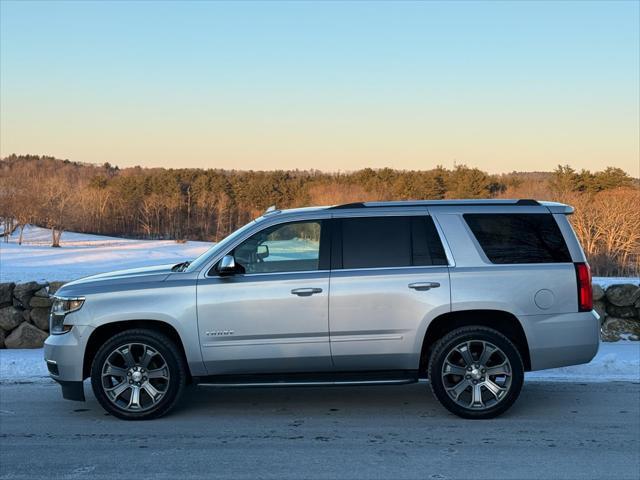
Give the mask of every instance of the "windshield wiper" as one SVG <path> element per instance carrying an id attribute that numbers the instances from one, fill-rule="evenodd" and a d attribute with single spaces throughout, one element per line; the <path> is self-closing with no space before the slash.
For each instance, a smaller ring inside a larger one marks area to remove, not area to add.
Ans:
<path id="1" fill-rule="evenodd" d="M 181 272 L 185 270 L 186 270 L 191 263 L 190 261 L 187 261 L 177 264 L 171 268 L 171 271 L 176 272 Z"/>

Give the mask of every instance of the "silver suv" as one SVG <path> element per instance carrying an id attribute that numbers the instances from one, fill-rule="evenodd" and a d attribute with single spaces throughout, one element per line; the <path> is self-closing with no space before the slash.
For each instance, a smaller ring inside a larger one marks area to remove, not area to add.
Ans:
<path id="1" fill-rule="evenodd" d="M 515 402 L 523 384 L 524 372 L 589 362 L 597 352 L 599 341 L 599 318 L 592 310 L 590 272 L 582 250 L 566 217 L 574 210 L 567 205 L 529 200 L 468 200 L 364 203 L 268 212 L 230 235 L 192 262 L 101 274 L 68 283 L 57 292 L 50 320 L 51 335 L 45 343 L 45 358 L 52 377 L 61 384 L 64 398 L 84 401 L 83 380 L 90 377 L 94 394 L 105 410 L 122 419 L 141 419 L 162 416 L 176 405 L 187 383 L 227 386 L 406 384 L 428 378 L 434 394 L 447 410 L 466 418 L 490 418 L 504 412 Z"/>

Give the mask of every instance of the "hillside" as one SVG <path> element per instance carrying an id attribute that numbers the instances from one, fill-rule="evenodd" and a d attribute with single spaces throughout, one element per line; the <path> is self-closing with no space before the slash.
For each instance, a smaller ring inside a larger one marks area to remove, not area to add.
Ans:
<path id="1" fill-rule="evenodd" d="M 51 233 L 49 229 L 28 225 L 24 232 L 23 245 L 17 245 L 18 231 L 14 232 L 9 243 L 0 242 L 0 282 L 12 282 L 69 280 L 114 270 L 173 263 L 177 263 L 194 258 L 213 245 L 205 242 L 194 242 L 178 243 L 174 241 L 136 240 L 71 232 L 63 232 L 60 248 L 51 248 Z"/>

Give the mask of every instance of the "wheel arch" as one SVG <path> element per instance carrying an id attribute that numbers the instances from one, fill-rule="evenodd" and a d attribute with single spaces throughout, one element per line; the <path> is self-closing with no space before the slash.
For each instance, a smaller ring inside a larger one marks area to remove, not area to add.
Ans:
<path id="1" fill-rule="evenodd" d="M 140 328 L 152 330 L 162 333 L 174 341 L 182 355 L 186 365 L 188 364 L 185 348 L 180 335 L 173 325 L 167 322 L 160 320 L 123 320 L 104 324 L 94 329 L 89 338 L 86 346 L 83 361 L 83 380 L 90 376 L 92 362 L 98 350 L 103 343 L 111 337 L 127 330 Z"/>
<path id="2" fill-rule="evenodd" d="M 431 350 L 436 341 L 451 331 L 460 327 L 477 325 L 491 328 L 503 334 L 513 342 L 520 354 L 526 371 L 530 371 L 531 363 L 528 343 L 525 332 L 519 319 L 511 313 L 503 310 L 464 310 L 444 313 L 433 319 L 426 330 L 421 349 L 419 369 L 421 374 L 426 374 Z"/>

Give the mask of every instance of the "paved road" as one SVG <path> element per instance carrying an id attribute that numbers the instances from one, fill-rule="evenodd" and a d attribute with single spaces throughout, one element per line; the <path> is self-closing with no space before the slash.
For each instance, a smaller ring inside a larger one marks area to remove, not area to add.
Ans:
<path id="1" fill-rule="evenodd" d="M 489 421 L 464 421 L 445 412 L 431 396 L 427 385 L 389 387 L 254 389 L 191 389 L 180 409 L 168 417 L 150 422 L 123 422 L 105 414 L 91 395 L 85 404 L 61 400 L 57 385 L 42 383 L 0 386 L 0 478 L 138 479 L 182 479 L 202 477 L 263 478 L 418 478 L 422 479 L 485 478 L 609 478 L 619 480 L 640 477 L 640 385 L 631 383 L 566 383 L 528 382 L 517 405 L 503 417 Z"/>

